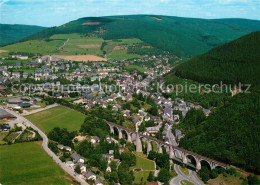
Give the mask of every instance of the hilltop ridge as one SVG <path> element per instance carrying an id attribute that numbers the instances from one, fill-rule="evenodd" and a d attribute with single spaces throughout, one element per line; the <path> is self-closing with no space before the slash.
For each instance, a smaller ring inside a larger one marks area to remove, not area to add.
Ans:
<path id="1" fill-rule="evenodd" d="M 241 19 L 214 19 L 210 20 L 208 19 L 186 18 L 169 16 L 147 15 L 131 15 L 127 16 L 118 16 L 96 17 L 87 17 L 78 19 L 57 27 L 48 28 L 40 31 L 26 38 L 25 40 L 46 39 L 56 34 L 66 34 L 77 33 L 100 37 L 101 37 L 105 40 L 136 38 L 142 40 L 142 41 L 151 45 L 156 48 L 171 52 L 175 55 L 189 57 L 204 53 L 212 48 L 240 37 L 244 35 L 260 29 L 260 21 Z"/>

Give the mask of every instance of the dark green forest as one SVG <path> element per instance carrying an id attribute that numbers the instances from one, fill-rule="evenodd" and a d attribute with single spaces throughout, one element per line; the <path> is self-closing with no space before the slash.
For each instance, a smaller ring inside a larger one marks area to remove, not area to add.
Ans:
<path id="1" fill-rule="evenodd" d="M 20 41 L 20 40 L 44 29 L 46 28 L 38 26 L 20 25 L 19 25 L 1 24 L 0 25 L 0 46 L 7 44 L 8 44 Z"/>
<path id="2" fill-rule="evenodd" d="M 95 35 L 103 38 L 106 40 L 111 39 L 138 38 L 154 47 L 165 51 L 169 51 L 176 55 L 184 57 L 194 56 L 205 52 L 219 45 L 240 37 L 243 35 L 250 33 L 254 31 L 260 30 L 260 21 L 240 19 L 223 19 L 213 20 L 186 18 L 167 16 L 135 15 L 129 16 L 92 17 L 82 18 L 57 27 L 54 27 L 47 29 L 41 31 L 28 37 L 27 40 L 34 39 L 41 39 L 43 38 L 48 39 L 52 34 L 75 33 L 84 33 L 87 35 Z M 91 25 L 85 23 L 96 23 Z"/>
<path id="3" fill-rule="evenodd" d="M 185 136 L 180 142 L 180 146 L 190 150 L 225 163 L 234 165 L 259 174 L 260 172 L 260 118 L 260 87 L 258 89 L 249 94 L 239 94 L 232 98 L 231 97 L 225 101 L 223 106 L 217 108 L 206 118 L 201 110 L 192 110 L 188 112 L 186 117 L 180 125 L 181 129 L 184 130 Z"/>
<path id="4" fill-rule="evenodd" d="M 172 79 L 172 83 L 176 82 L 176 75 L 181 79 L 189 79 L 189 81 L 214 84 L 222 81 L 229 84 L 236 84 L 240 82 L 247 84 L 252 84 L 252 87 L 249 89 L 250 93 L 241 93 L 233 97 L 227 94 L 224 96 L 221 94 L 215 94 L 220 97 L 220 103 L 215 104 L 209 103 L 213 107 L 212 112 L 207 118 L 201 110 L 190 110 L 182 121 L 178 126 L 184 132 L 185 136 L 180 142 L 180 146 L 186 149 L 206 156 L 210 158 L 240 167 L 243 169 L 254 172 L 258 174 L 260 173 L 260 93 L 259 79 L 260 65 L 260 32 L 254 32 L 231 42 L 215 48 L 204 54 L 193 58 L 185 63 L 179 65 L 172 72 L 164 77 L 168 84 Z M 189 93 L 188 100 L 196 99 L 197 95 Z"/>
<path id="5" fill-rule="evenodd" d="M 254 32 L 236 40 L 215 48 L 204 54 L 193 58 L 190 60 L 176 67 L 176 69 L 171 73 L 183 78 L 187 78 L 193 80 L 204 83 L 217 84 L 221 82 L 232 85 L 242 83 L 255 85 L 259 84 L 260 62 L 260 32 Z"/>

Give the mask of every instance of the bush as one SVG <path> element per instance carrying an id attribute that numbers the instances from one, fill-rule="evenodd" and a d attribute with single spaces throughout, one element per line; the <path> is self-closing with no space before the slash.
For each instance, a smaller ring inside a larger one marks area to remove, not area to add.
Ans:
<path id="1" fill-rule="evenodd" d="M 217 178 L 218 176 L 217 170 L 215 169 L 213 169 L 210 174 L 210 178 L 213 179 Z"/>
<path id="2" fill-rule="evenodd" d="M 250 185 L 260 185 L 260 181 L 257 176 L 254 175 L 254 176 L 251 175 L 247 177 L 248 183 Z"/>

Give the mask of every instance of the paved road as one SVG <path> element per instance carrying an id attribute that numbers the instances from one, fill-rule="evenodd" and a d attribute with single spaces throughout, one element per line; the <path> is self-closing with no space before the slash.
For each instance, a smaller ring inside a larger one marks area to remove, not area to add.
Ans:
<path id="1" fill-rule="evenodd" d="M 178 175 L 175 178 L 171 179 L 170 184 L 171 185 L 180 185 L 180 183 L 182 180 L 186 180 L 194 184 L 195 185 L 204 185 L 204 183 L 200 181 L 196 175 L 197 174 L 193 171 L 189 170 L 189 175 L 187 175 L 183 174 L 179 168 L 179 165 L 176 165 L 175 163 L 174 168 L 175 170 Z"/>
<path id="2" fill-rule="evenodd" d="M 197 185 L 200 185 L 204 183 L 197 177 L 196 171 L 189 170 L 189 174 L 188 176 L 184 174 L 179 170 L 179 166 L 175 164 L 174 166 L 175 168 L 176 173 L 177 171 L 178 176 L 172 179 L 170 184 L 173 185 L 177 184 L 176 185 L 180 184 L 180 181 L 185 180 L 185 179 Z M 169 143 L 175 146 L 177 146 L 174 135 L 172 133 L 172 126 L 170 126 L 166 134 L 169 139 Z M 181 157 L 179 153 L 176 153 L 177 157 Z"/>
<path id="3" fill-rule="evenodd" d="M 136 132 L 140 131 L 139 130 L 139 127 L 143 121 L 144 117 L 145 116 L 141 116 L 141 120 L 136 123 Z"/>
<path id="4" fill-rule="evenodd" d="M 88 185 L 84 180 L 79 178 L 72 169 L 67 166 L 63 163 L 62 162 L 48 147 L 48 139 L 44 132 L 43 132 L 31 122 L 18 114 L 15 112 L 8 109 L 5 109 L 8 112 L 12 114 L 18 118 L 16 119 L 18 119 L 24 122 L 26 125 L 31 127 L 39 133 L 43 139 L 42 146 L 46 153 L 50 156 L 51 156 L 54 161 L 65 171 L 72 176 L 75 180 L 79 182 L 83 185 Z M 0 108 L 4 109 L 1 105 Z"/>

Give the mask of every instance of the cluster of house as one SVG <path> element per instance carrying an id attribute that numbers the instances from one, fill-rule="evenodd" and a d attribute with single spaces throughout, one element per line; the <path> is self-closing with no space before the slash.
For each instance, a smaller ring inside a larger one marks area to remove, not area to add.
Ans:
<path id="1" fill-rule="evenodd" d="M 71 81 L 84 81 L 86 77 L 89 77 L 92 82 L 101 80 L 107 77 L 111 79 L 115 76 L 121 71 L 123 66 L 131 64 L 135 62 L 148 62 L 153 57 L 147 57 L 143 59 L 135 59 L 128 61 L 113 61 L 109 60 L 106 64 L 101 62 L 86 62 L 88 63 L 69 61 L 59 58 L 55 55 L 51 55 L 49 56 L 45 56 L 34 59 L 34 61 L 28 61 L 25 65 L 20 62 L 13 63 L 7 65 L 3 62 L 0 63 L 0 72 L 4 76 L 0 80 L 4 81 L 8 79 L 13 79 L 18 81 L 21 79 L 25 79 L 30 78 L 36 81 L 43 80 L 54 80 L 61 77 L 65 78 Z M 19 69 L 25 67 L 34 68 L 34 73 L 22 72 L 16 72 L 8 69 Z M 16 55 L 11 56 L 13 59 L 28 60 L 28 56 Z M 158 70 L 157 67 L 155 72 L 159 72 L 159 68 Z M 155 58 L 160 62 L 159 58 Z M 117 62 L 115 67 L 114 62 Z"/>
<path id="2" fill-rule="evenodd" d="M 104 185 L 104 182 L 95 174 L 91 171 L 87 170 L 87 167 L 85 163 L 84 165 L 85 160 L 82 156 L 76 153 L 74 153 L 69 156 L 71 157 L 72 161 L 68 161 L 67 160 L 66 165 L 70 167 L 74 170 L 78 164 L 81 172 L 81 174 L 85 180 L 89 181 L 90 180 L 94 181 L 95 185 Z"/>
<path id="3" fill-rule="evenodd" d="M 197 110 L 200 109 L 202 109 L 205 115 L 207 116 L 211 113 L 210 109 L 206 109 L 204 108 L 200 105 L 194 105 L 194 104 L 183 100 L 179 98 L 176 98 L 174 101 L 174 108 L 172 109 L 177 110 L 178 110 L 182 112 L 182 116 L 184 116 L 185 117 L 188 111 L 193 108 Z"/>
<path id="4" fill-rule="evenodd" d="M 59 145 L 58 143 L 57 148 L 61 150 L 65 150 L 69 152 L 72 150 L 71 147 L 62 145 L 60 143 Z"/>
<path id="5" fill-rule="evenodd" d="M 80 155 L 74 152 L 70 155 L 71 161 L 66 161 L 68 162 L 64 163 L 72 169 L 75 170 L 77 166 L 79 167 L 80 171 L 80 176 L 87 181 L 93 181 L 95 185 L 104 185 L 104 182 L 100 179 L 98 175 L 94 173 L 90 170 L 88 170 L 88 166 L 85 163 L 85 158 Z M 103 154 L 103 159 L 107 159 L 108 163 L 108 165 L 106 171 L 106 172 L 110 173 L 111 172 L 111 168 L 109 165 L 112 161 L 121 162 L 117 159 L 114 159 L 114 150 L 111 150 L 107 153 L 109 154 Z M 92 136 L 90 140 L 91 143 L 94 147 L 98 145 L 100 141 L 100 138 L 96 136 Z M 66 146 L 62 145 L 58 144 L 60 145 L 57 145 L 57 148 L 61 150 L 65 150 L 69 152 L 72 152 L 71 147 Z M 105 139 L 108 143 L 111 143 L 115 141 L 111 136 L 107 135 Z"/>
<path id="6" fill-rule="evenodd" d="M 23 55 L 18 55 L 20 54 L 16 55 L 12 55 L 11 58 L 15 59 L 13 58 L 21 60 L 26 60 L 30 57 Z"/>

